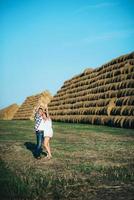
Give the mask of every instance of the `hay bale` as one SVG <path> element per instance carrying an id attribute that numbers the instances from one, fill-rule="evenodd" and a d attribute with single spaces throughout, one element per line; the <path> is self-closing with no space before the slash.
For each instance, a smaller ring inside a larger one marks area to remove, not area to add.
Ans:
<path id="1" fill-rule="evenodd" d="M 13 104 L 5 108 L 0 110 L 0 119 L 3 120 L 12 120 L 13 117 L 19 108 L 20 107 L 16 104 Z"/>
<path id="2" fill-rule="evenodd" d="M 15 120 L 23 120 L 21 119 L 29 120 L 33 120 L 34 118 L 35 113 L 39 107 L 43 107 L 41 108 L 45 109 L 47 104 L 51 101 L 52 97 L 52 96 L 49 91 L 44 91 L 46 92 L 43 92 L 39 94 L 27 97 L 20 107 L 16 113 L 13 118 Z"/>
<path id="3" fill-rule="evenodd" d="M 63 86 L 61 88 L 57 93 L 49 104 L 49 110 L 50 114 L 55 121 L 78 122 L 96 124 L 101 124 L 111 126 L 133 128 L 132 122 L 134 121 L 130 118 L 134 116 L 134 52 L 126 55 L 121 56 L 107 63 L 96 69 L 87 69 L 79 75 L 75 76 L 69 80 L 65 81 Z"/>
<path id="4" fill-rule="evenodd" d="M 93 70 L 92 68 L 88 68 L 84 70 L 84 74 L 87 75 L 85 74 L 89 74 L 94 71 Z"/>

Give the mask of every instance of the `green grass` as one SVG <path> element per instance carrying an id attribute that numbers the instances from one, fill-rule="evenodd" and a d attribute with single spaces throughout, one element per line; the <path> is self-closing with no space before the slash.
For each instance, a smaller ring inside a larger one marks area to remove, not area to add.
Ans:
<path id="1" fill-rule="evenodd" d="M 89 199 L 94 200 L 110 200 L 114 199 L 123 200 L 132 200 L 134 193 L 133 186 L 134 188 L 134 130 L 107 127 L 81 124 L 53 123 L 54 135 L 51 144 L 53 159 L 49 161 L 45 160 L 43 154 L 41 160 L 36 160 L 33 155 L 35 144 L 34 122 L 30 121 L 0 121 L 0 195 L 1 199 L 38 199 L 43 200 L 72 199 L 85 200 Z"/>

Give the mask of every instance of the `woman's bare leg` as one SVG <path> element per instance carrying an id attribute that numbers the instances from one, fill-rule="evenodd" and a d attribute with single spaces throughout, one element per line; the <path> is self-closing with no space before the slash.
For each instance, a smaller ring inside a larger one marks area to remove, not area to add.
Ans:
<path id="1" fill-rule="evenodd" d="M 49 137 L 45 137 L 44 145 L 48 153 L 48 158 L 51 158 L 52 157 L 50 147 L 49 140 L 51 139 Z"/>

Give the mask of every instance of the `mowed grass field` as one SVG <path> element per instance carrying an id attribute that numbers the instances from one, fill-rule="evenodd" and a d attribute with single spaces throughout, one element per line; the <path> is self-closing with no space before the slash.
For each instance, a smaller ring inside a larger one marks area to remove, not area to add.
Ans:
<path id="1" fill-rule="evenodd" d="M 34 122 L 30 121 L 0 121 L 0 200 L 12 199 L 49 200 L 59 200 L 57 199 L 69 200 L 130 200 L 134 199 L 134 130 L 107 127 L 82 124 L 53 123 L 54 135 L 53 139 L 51 141 L 51 146 L 53 158 L 50 160 L 46 160 L 44 153 L 41 160 L 36 160 L 33 155 L 34 150 L 35 148 L 36 140 L 33 127 L 34 127 Z"/>

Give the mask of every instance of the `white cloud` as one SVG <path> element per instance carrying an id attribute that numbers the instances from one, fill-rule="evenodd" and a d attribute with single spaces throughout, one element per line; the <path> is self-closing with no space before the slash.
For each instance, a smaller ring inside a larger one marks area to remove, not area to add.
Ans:
<path id="1" fill-rule="evenodd" d="M 104 3 L 91 4 L 80 8 L 74 11 L 74 15 L 75 14 L 81 13 L 87 11 L 91 9 L 96 9 L 100 8 L 109 7 L 117 6 L 119 4 L 116 2 L 102 2 Z"/>
<path id="2" fill-rule="evenodd" d="M 111 41 L 115 39 L 120 39 L 129 37 L 133 36 L 134 38 L 134 29 L 131 29 L 127 30 L 118 30 L 109 32 L 105 32 L 105 33 L 92 36 L 90 36 L 83 38 L 78 41 L 75 41 L 71 42 L 71 41 L 64 43 L 64 46 L 67 47 L 79 46 L 83 45 L 87 45 L 91 43 L 96 43 L 104 41 Z"/>
<path id="3" fill-rule="evenodd" d="M 109 32 L 107 32 L 103 34 L 98 35 L 85 38 L 83 40 L 84 43 L 88 43 L 97 42 L 103 40 L 101 41 L 108 40 L 121 38 L 125 38 L 128 37 L 132 35 L 134 35 L 134 29 L 130 29 L 132 30 L 121 30 Z"/>

